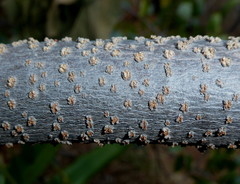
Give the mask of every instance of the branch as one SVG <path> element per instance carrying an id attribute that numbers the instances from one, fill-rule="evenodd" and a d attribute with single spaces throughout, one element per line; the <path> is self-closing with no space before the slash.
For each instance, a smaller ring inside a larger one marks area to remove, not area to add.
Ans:
<path id="1" fill-rule="evenodd" d="M 115 37 L 109 40 L 98 39 L 92 42 L 87 39 L 79 38 L 76 42 L 67 37 L 59 41 L 46 38 L 42 43 L 32 38 L 5 45 L 0 44 L 0 59 L 1 63 L 0 74 L 0 88 L 1 94 L 0 119 L 2 124 L 0 144 L 10 147 L 17 143 L 52 143 L 95 142 L 99 144 L 116 142 L 124 144 L 135 143 L 139 144 L 160 143 L 171 145 L 195 145 L 199 148 L 211 148 L 220 147 L 237 148 L 240 135 L 240 119 L 238 98 L 240 90 L 240 72 L 239 57 L 240 45 L 239 38 L 231 37 L 227 40 L 205 36 L 198 36 L 189 38 L 152 36 L 151 40 L 139 36 L 132 40 L 128 40 L 124 37 Z"/>

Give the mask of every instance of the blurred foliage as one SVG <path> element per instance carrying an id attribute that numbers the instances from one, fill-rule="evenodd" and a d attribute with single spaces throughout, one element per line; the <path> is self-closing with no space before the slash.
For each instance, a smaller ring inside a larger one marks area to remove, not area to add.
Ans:
<path id="1" fill-rule="evenodd" d="M 181 0 L 177 1 L 171 0 L 58 0 L 2 0 L 0 8 L 0 42 L 7 43 L 28 37 L 32 37 L 42 40 L 46 37 L 59 39 L 66 36 L 76 37 L 86 37 L 92 39 L 123 35 L 133 39 L 137 34 L 148 37 L 153 34 L 166 36 L 170 35 L 193 36 L 199 34 L 203 35 L 207 34 L 224 38 L 230 35 L 238 36 L 240 32 L 240 0 Z M 205 184 L 220 183 L 240 183 L 240 162 L 239 151 L 221 149 L 208 152 L 204 154 L 197 152 L 195 148 L 168 148 L 157 145 L 148 146 L 144 148 L 134 146 L 126 147 L 115 145 L 108 145 L 101 148 L 91 147 L 89 153 L 89 145 L 73 145 L 70 149 L 63 146 L 54 147 L 50 145 L 24 145 L 8 150 L 1 148 L 0 161 L 0 184 L 7 183 L 92 183 L 185 183 L 201 183 Z M 113 161 L 106 169 L 102 170 L 109 162 Z M 121 155 L 117 160 L 111 161 L 119 155 Z"/>

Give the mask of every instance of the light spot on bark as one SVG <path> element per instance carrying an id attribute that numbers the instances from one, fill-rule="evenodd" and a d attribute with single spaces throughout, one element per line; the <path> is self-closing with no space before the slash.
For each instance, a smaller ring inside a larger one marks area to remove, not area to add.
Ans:
<path id="1" fill-rule="evenodd" d="M 98 80 L 99 86 L 101 86 L 101 87 L 105 85 L 106 83 L 105 78 L 104 77 L 100 77 Z"/>
<path id="2" fill-rule="evenodd" d="M 20 46 L 27 42 L 27 40 L 25 38 L 24 40 L 20 40 L 13 42 L 12 41 L 12 46 L 15 47 Z"/>
<path id="3" fill-rule="evenodd" d="M 176 119 L 177 124 L 178 123 L 182 123 L 183 121 L 183 117 L 180 113 Z"/>
<path id="4" fill-rule="evenodd" d="M 17 133 L 23 133 L 24 131 L 24 129 L 22 125 L 18 124 L 16 125 L 14 126 L 16 127 L 14 127 Z"/>
<path id="5" fill-rule="evenodd" d="M 7 48 L 5 44 L 0 44 L 0 54 L 4 54 L 7 50 Z"/>
<path id="6" fill-rule="evenodd" d="M 104 45 L 104 49 L 107 51 L 109 51 L 113 48 L 114 44 L 112 42 L 108 42 Z"/>
<path id="7" fill-rule="evenodd" d="M 122 143 L 122 139 L 120 138 L 116 138 L 115 141 L 116 143 L 121 144 Z"/>
<path id="8" fill-rule="evenodd" d="M 204 134 L 204 136 L 208 137 L 213 135 L 213 134 L 212 130 L 207 130 Z"/>
<path id="9" fill-rule="evenodd" d="M 67 140 L 69 138 L 69 134 L 68 131 L 64 130 L 63 131 L 62 130 L 60 134 L 61 136 L 61 137 L 63 140 Z"/>
<path id="10" fill-rule="evenodd" d="M 138 94 L 141 96 L 143 96 L 145 92 L 143 90 L 139 89 Z"/>
<path id="11" fill-rule="evenodd" d="M 129 61 L 124 61 L 123 66 L 127 67 L 131 64 L 130 63 Z"/>
<path id="12" fill-rule="evenodd" d="M 170 133 L 171 132 L 169 128 L 165 127 L 163 128 L 162 129 L 160 133 L 160 137 L 161 136 L 165 139 L 170 139 L 171 138 Z"/>
<path id="13" fill-rule="evenodd" d="M 12 148 L 13 147 L 13 143 L 9 143 L 11 142 L 5 144 L 6 149 L 7 148 Z"/>
<path id="14" fill-rule="evenodd" d="M 229 149 L 236 149 L 237 147 L 235 144 L 231 143 L 226 147 Z"/>
<path id="15" fill-rule="evenodd" d="M 204 93 L 204 101 L 209 101 L 210 95 L 208 93 Z"/>
<path id="16" fill-rule="evenodd" d="M 68 65 L 66 64 L 60 64 L 59 67 L 58 71 L 61 73 L 63 73 L 67 72 L 68 68 Z"/>
<path id="17" fill-rule="evenodd" d="M 231 124 L 233 122 L 233 118 L 229 116 L 227 116 L 225 122 L 227 124 Z"/>
<path id="18" fill-rule="evenodd" d="M 23 113 L 21 114 L 23 118 L 27 118 L 28 113 L 26 112 L 28 111 L 23 111 L 25 112 L 21 112 Z"/>
<path id="19" fill-rule="evenodd" d="M 149 79 L 144 79 L 143 83 L 142 84 L 146 87 L 148 87 L 150 82 L 149 83 Z"/>
<path id="20" fill-rule="evenodd" d="M 25 142 L 29 141 L 30 137 L 29 134 L 25 133 L 22 135 L 22 137 Z"/>
<path id="21" fill-rule="evenodd" d="M 14 77 L 12 76 L 8 78 L 7 82 L 7 86 L 10 88 L 11 88 L 15 87 L 17 79 Z"/>
<path id="22" fill-rule="evenodd" d="M 60 110 L 60 108 L 58 102 L 54 102 L 50 103 L 50 109 L 53 114 L 57 114 Z"/>
<path id="23" fill-rule="evenodd" d="M 17 134 L 16 130 L 12 130 L 11 132 L 11 136 L 15 137 L 18 136 L 18 132 Z"/>
<path id="24" fill-rule="evenodd" d="M 40 84 L 39 86 L 39 90 L 42 92 L 46 90 L 46 85 L 44 84 Z"/>
<path id="25" fill-rule="evenodd" d="M 104 117 L 109 117 L 109 111 L 104 111 Z"/>
<path id="26" fill-rule="evenodd" d="M 10 91 L 9 90 L 5 90 L 4 95 L 6 98 L 9 97 L 10 97 Z"/>
<path id="27" fill-rule="evenodd" d="M 60 82 L 56 80 L 55 82 L 54 80 L 54 85 L 55 87 L 59 87 L 60 86 Z"/>
<path id="28" fill-rule="evenodd" d="M 114 127 L 111 125 L 105 125 L 103 129 L 103 132 L 106 134 L 112 134 L 113 132 Z"/>
<path id="29" fill-rule="evenodd" d="M 203 47 L 201 53 L 202 51 L 202 54 L 206 57 L 204 58 L 210 59 L 214 58 L 215 54 L 215 52 L 216 52 L 214 48 L 210 47 Z"/>
<path id="30" fill-rule="evenodd" d="M 89 136 L 87 137 L 92 137 L 94 134 L 95 133 L 91 130 L 89 130 L 85 133 Z"/>
<path id="31" fill-rule="evenodd" d="M 129 85 L 130 85 L 131 88 L 137 88 L 137 81 L 136 80 L 132 80 Z"/>
<path id="32" fill-rule="evenodd" d="M 220 127 L 222 128 L 219 128 L 217 132 L 217 136 L 225 136 L 227 134 L 226 129 L 225 127 Z"/>
<path id="33" fill-rule="evenodd" d="M 189 131 L 187 135 L 188 138 L 193 138 L 195 133 L 193 131 Z"/>
<path id="34" fill-rule="evenodd" d="M 202 64 L 202 71 L 205 72 L 209 72 L 210 68 L 210 66 L 206 63 L 204 64 Z"/>
<path id="35" fill-rule="evenodd" d="M 194 53 L 200 53 L 201 52 L 201 48 L 199 47 L 194 47 L 193 50 Z"/>
<path id="36" fill-rule="evenodd" d="M 168 59 L 172 59 L 175 55 L 175 52 L 172 50 L 165 50 L 163 56 Z"/>
<path id="37" fill-rule="evenodd" d="M 61 127 L 59 123 L 55 122 L 52 124 L 52 127 L 53 131 L 60 131 L 61 129 Z"/>
<path id="38" fill-rule="evenodd" d="M 120 50 L 116 49 L 111 52 L 111 56 L 115 57 L 120 56 L 121 53 Z"/>
<path id="39" fill-rule="evenodd" d="M 91 51 L 94 55 L 95 54 L 98 52 L 98 48 L 94 47 L 91 49 Z"/>
<path id="40" fill-rule="evenodd" d="M 162 93 L 158 93 L 160 94 L 157 94 L 156 98 L 158 102 L 161 102 L 159 103 L 164 104 L 165 98 L 163 94 Z"/>
<path id="41" fill-rule="evenodd" d="M 117 87 L 114 83 L 113 85 L 112 83 L 110 91 L 114 93 L 118 92 L 117 91 Z"/>
<path id="42" fill-rule="evenodd" d="M 143 52 L 140 52 L 132 54 L 134 55 L 134 60 L 138 62 L 139 62 L 143 61 L 144 57 L 144 56 Z"/>
<path id="43" fill-rule="evenodd" d="M 28 41 L 27 40 L 28 46 L 30 49 L 34 49 L 38 47 L 39 45 L 39 41 L 31 37 L 30 37 Z"/>
<path id="44" fill-rule="evenodd" d="M 129 100 L 125 100 L 123 104 L 126 108 L 131 108 L 132 106 L 132 101 L 128 99 Z"/>
<path id="45" fill-rule="evenodd" d="M 47 76 L 47 72 L 42 72 L 41 75 L 42 78 L 46 78 Z"/>
<path id="46" fill-rule="evenodd" d="M 113 72 L 113 66 L 111 65 L 107 65 L 106 68 L 105 72 L 109 74 L 112 74 Z"/>
<path id="47" fill-rule="evenodd" d="M 85 117 L 85 123 L 88 129 L 89 128 L 93 128 L 93 124 L 94 126 L 92 116 L 89 116 L 89 115 Z"/>
<path id="48" fill-rule="evenodd" d="M 30 83 L 33 85 L 37 82 L 37 76 L 35 74 L 31 74 L 29 78 Z"/>
<path id="49" fill-rule="evenodd" d="M 237 39 L 235 40 L 229 40 L 226 44 L 226 46 L 228 50 L 237 49 L 240 47 L 240 43 Z"/>
<path id="50" fill-rule="evenodd" d="M 121 77 L 122 75 L 123 80 L 130 80 L 131 78 L 131 72 L 129 70 L 125 70 L 121 72 Z"/>
<path id="51" fill-rule="evenodd" d="M 29 116 L 27 122 L 27 126 L 32 126 L 36 125 L 37 122 L 35 117 L 33 116 Z"/>
<path id="52" fill-rule="evenodd" d="M 195 118 L 197 120 L 201 120 L 201 118 L 202 118 L 200 114 L 197 114 Z"/>
<path id="53" fill-rule="evenodd" d="M 4 131 L 5 130 L 6 132 L 6 130 L 10 130 L 11 126 L 9 122 L 5 121 L 3 121 L 3 123 L 1 125 Z"/>
<path id="54" fill-rule="evenodd" d="M 216 79 L 216 81 L 215 82 L 218 87 L 223 88 L 224 84 L 223 83 L 220 79 Z"/>
<path id="55" fill-rule="evenodd" d="M 119 123 L 119 118 L 116 116 L 111 116 L 110 118 L 110 122 L 113 126 L 114 125 Z"/>
<path id="56" fill-rule="evenodd" d="M 236 102 L 238 101 L 239 95 L 240 94 L 235 94 L 237 93 L 233 94 L 232 100 Z"/>
<path id="57" fill-rule="evenodd" d="M 172 123 L 168 120 L 166 120 L 164 124 L 166 126 L 168 126 Z"/>
<path id="58" fill-rule="evenodd" d="M 136 132 L 134 130 L 130 130 L 129 132 L 128 130 L 128 137 L 130 138 L 134 138 L 136 136 Z"/>
<path id="59" fill-rule="evenodd" d="M 95 47 L 96 45 L 98 47 L 103 46 L 104 42 L 104 40 L 100 39 L 96 39 L 95 43 Z"/>
<path id="60" fill-rule="evenodd" d="M 44 68 L 45 64 L 41 62 L 37 62 L 35 65 L 35 67 L 39 69 Z"/>
<path id="61" fill-rule="evenodd" d="M 205 94 L 207 92 L 208 86 L 205 84 L 201 84 L 200 87 L 200 94 Z"/>
<path id="62" fill-rule="evenodd" d="M 171 68 L 170 63 L 164 63 L 164 66 L 166 77 L 168 77 L 172 76 L 172 72 Z"/>
<path id="63" fill-rule="evenodd" d="M 87 134 L 83 133 L 81 133 L 80 137 L 82 141 L 86 141 L 90 139 L 89 138 Z M 100 139 L 99 142 L 100 144 Z"/>
<path id="64" fill-rule="evenodd" d="M 162 90 L 164 95 L 169 95 L 170 93 L 170 87 L 166 86 L 163 86 Z"/>
<path id="65" fill-rule="evenodd" d="M 92 66 L 97 65 L 98 61 L 99 60 L 95 57 L 91 57 L 89 60 L 89 64 Z"/>
<path id="66" fill-rule="evenodd" d="M 38 94 L 36 91 L 32 90 L 28 93 L 28 97 L 31 99 L 33 99 L 37 98 Z"/>
<path id="67" fill-rule="evenodd" d="M 81 86 L 77 84 L 74 86 L 74 92 L 77 93 L 77 94 L 81 92 Z"/>
<path id="68" fill-rule="evenodd" d="M 63 116 L 59 116 L 58 115 L 57 120 L 59 123 L 63 123 L 64 121 L 64 120 Z"/>
<path id="69" fill-rule="evenodd" d="M 182 103 L 184 104 L 181 104 L 180 110 L 184 113 L 188 111 L 188 104 L 186 103 Z"/>
<path id="70" fill-rule="evenodd" d="M 143 144 L 148 144 L 149 142 L 147 139 L 147 135 L 145 134 L 141 134 L 139 137 L 139 141 L 145 143 Z"/>
<path id="71" fill-rule="evenodd" d="M 185 50 L 188 49 L 189 43 L 189 41 L 185 40 L 187 41 L 178 41 L 176 45 L 177 49 L 181 50 Z"/>
<path id="72" fill-rule="evenodd" d="M 147 130 L 148 124 L 148 123 L 144 118 L 139 125 L 141 129 L 146 130 Z"/>
<path id="73" fill-rule="evenodd" d="M 220 57 L 220 62 L 223 67 L 229 67 L 231 64 L 231 59 L 226 57 L 222 57 L 221 59 Z"/>
<path id="74" fill-rule="evenodd" d="M 10 110 L 12 110 L 16 108 L 16 104 L 15 100 L 11 99 L 7 102 L 7 104 Z"/>
<path id="75" fill-rule="evenodd" d="M 83 57 L 88 56 L 90 55 L 90 51 L 86 50 L 82 51 L 82 56 L 85 56 Z"/>
<path id="76" fill-rule="evenodd" d="M 144 69 L 147 69 L 145 70 L 149 69 L 149 64 L 144 64 Z"/>
<path id="77" fill-rule="evenodd" d="M 69 105 L 74 105 L 76 102 L 76 98 L 73 96 L 71 96 L 67 98 L 67 101 Z"/>
<path id="78" fill-rule="evenodd" d="M 27 59 L 25 62 L 25 66 L 28 66 L 33 62 L 29 59 Z"/>
<path id="79" fill-rule="evenodd" d="M 148 106 L 150 110 L 156 110 L 156 109 L 158 105 L 156 100 L 151 100 L 148 102 Z"/>
<path id="80" fill-rule="evenodd" d="M 223 103 L 223 110 L 230 110 L 232 106 L 232 101 L 228 100 L 224 100 Z"/>
<path id="81" fill-rule="evenodd" d="M 61 41 L 66 42 L 71 42 L 72 40 L 72 38 L 67 36 L 61 39 L 63 40 Z"/>
<path id="82" fill-rule="evenodd" d="M 71 48 L 69 47 L 65 47 L 61 49 L 60 55 L 62 56 L 66 56 L 70 54 L 71 52 Z"/>
<path id="83" fill-rule="evenodd" d="M 70 82 L 74 82 L 76 77 L 75 72 L 71 71 L 73 72 L 69 72 L 68 75 L 68 81 Z"/>

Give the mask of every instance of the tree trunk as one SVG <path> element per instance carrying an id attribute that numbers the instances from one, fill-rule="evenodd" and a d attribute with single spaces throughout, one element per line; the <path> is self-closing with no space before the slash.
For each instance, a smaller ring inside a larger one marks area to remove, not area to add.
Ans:
<path id="1" fill-rule="evenodd" d="M 2 126 L 0 144 L 11 146 L 16 143 L 63 143 L 70 144 L 74 142 L 95 142 L 99 144 L 116 142 L 124 144 L 135 143 L 139 144 L 156 143 L 162 143 L 170 145 L 195 145 L 199 148 L 211 148 L 220 147 L 237 148 L 240 135 L 240 118 L 238 98 L 240 90 L 240 64 L 240 45 L 239 38 L 231 38 L 224 40 L 215 37 L 201 36 L 187 38 L 173 37 L 162 37 L 152 36 L 151 40 L 141 37 L 137 37 L 133 40 L 127 40 L 123 37 L 115 37 L 109 40 L 99 40 L 91 41 L 87 39 L 79 38 L 76 42 L 67 37 L 59 41 L 46 38 L 43 43 L 31 38 L 5 45 L 0 45 L 0 59 L 1 63 L 0 74 L 0 113 L 0 118 Z"/>

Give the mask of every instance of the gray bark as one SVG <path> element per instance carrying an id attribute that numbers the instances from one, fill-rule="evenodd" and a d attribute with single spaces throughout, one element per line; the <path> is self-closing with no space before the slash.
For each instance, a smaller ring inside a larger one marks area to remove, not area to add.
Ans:
<path id="1" fill-rule="evenodd" d="M 2 124 L 0 131 L 0 144 L 10 146 L 17 143 L 63 143 L 82 142 L 86 143 L 95 142 L 99 144 L 116 142 L 124 144 L 133 143 L 141 144 L 156 143 L 163 143 L 169 145 L 195 145 L 199 148 L 209 148 L 222 147 L 237 148 L 240 135 L 240 105 L 238 101 L 240 74 L 240 51 L 238 38 L 231 38 L 227 40 L 221 40 L 217 38 L 196 36 L 191 38 L 169 37 L 165 38 L 159 37 L 148 39 L 139 37 L 134 40 L 127 40 L 123 38 L 114 38 L 107 40 L 88 41 L 80 38 L 75 42 L 68 38 L 57 41 L 47 39 L 43 42 L 39 42 L 33 39 L 25 40 L 0 46 L 0 120 Z"/>

